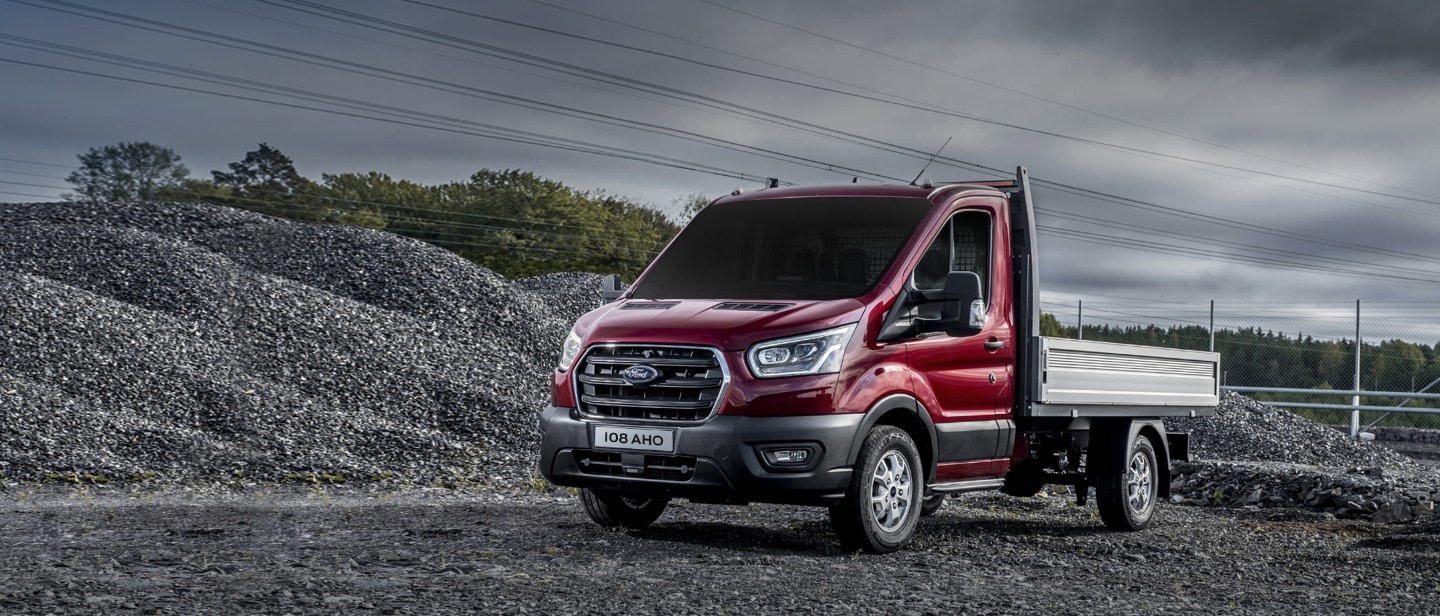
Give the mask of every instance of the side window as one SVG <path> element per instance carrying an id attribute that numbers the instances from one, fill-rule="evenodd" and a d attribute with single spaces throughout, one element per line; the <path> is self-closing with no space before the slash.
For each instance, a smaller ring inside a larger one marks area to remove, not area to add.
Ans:
<path id="1" fill-rule="evenodd" d="M 920 290 L 942 290 L 949 272 L 973 272 L 980 276 L 982 292 L 988 303 L 991 256 L 991 225 L 990 216 L 984 212 L 964 211 L 953 215 L 926 250 L 912 275 L 913 286 Z"/>

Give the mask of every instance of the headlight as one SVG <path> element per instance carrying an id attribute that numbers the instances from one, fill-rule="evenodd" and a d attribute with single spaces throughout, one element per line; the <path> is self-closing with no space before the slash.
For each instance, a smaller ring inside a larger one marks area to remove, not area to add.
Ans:
<path id="1" fill-rule="evenodd" d="M 558 365 L 558 369 L 562 372 L 567 371 L 571 366 L 582 348 L 582 340 L 572 328 L 569 332 L 563 344 L 561 354 Z"/>
<path id="2" fill-rule="evenodd" d="M 747 352 L 747 362 L 752 374 L 760 378 L 771 378 L 789 376 L 834 373 L 839 371 L 844 350 L 855 328 L 855 323 L 822 331 L 754 344 Z"/>

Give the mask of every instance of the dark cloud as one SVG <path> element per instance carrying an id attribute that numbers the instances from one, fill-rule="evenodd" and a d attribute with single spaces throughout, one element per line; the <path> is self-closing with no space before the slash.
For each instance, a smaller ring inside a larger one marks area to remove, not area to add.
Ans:
<path id="1" fill-rule="evenodd" d="M 1355 65 L 1364 66 L 1396 64 L 1440 70 L 1440 40 L 1433 36 L 1440 24 L 1440 5 L 1423 2 L 1369 2 L 1362 4 L 1340 0 L 1280 0 L 1270 1 L 1224 0 L 1207 2 L 1114 0 L 1098 2 L 1002 2 L 993 7 L 1004 16 L 984 21 L 986 26 L 996 25 L 1021 35 L 1030 32 L 1038 39 L 1102 48 L 1169 69 L 1207 62 L 1263 63 L 1274 62 L 1314 67 Z"/>
<path id="2" fill-rule="evenodd" d="M 811 36 L 691 0 L 627 0 L 600 4 L 546 1 L 959 112 L 1024 126 L 1238 167 L 1386 192 L 1404 189 L 1440 202 L 1440 182 L 1429 159 L 1440 132 L 1435 109 L 1439 6 L 1429 3 L 1253 2 L 861 2 L 736 2 L 732 5 L 967 77 L 956 77 Z M 1377 271 L 1415 268 L 1440 273 L 1431 261 L 1344 248 L 1339 242 L 1436 257 L 1437 205 L 1416 203 L 1087 144 L 945 115 L 901 108 L 395 2 L 364 1 L 344 7 L 475 41 L 773 113 L 928 152 L 953 137 L 944 155 L 1003 169 L 1025 163 L 1034 175 L 1154 204 L 1132 208 L 1045 190 L 1040 205 L 1053 210 L 1228 242 L 1316 254 L 1322 267 L 1346 258 L 1374 263 Z M 674 100 L 663 90 L 641 91 L 499 59 L 255 3 L 161 0 L 120 4 L 79 2 L 454 84 L 424 88 L 114 25 L 0 1 L 0 31 L 476 122 L 645 152 L 803 183 L 849 181 L 846 172 L 815 169 L 652 133 L 461 95 L 454 86 L 478 88 L 684 130 L 811 159 L 909 179 L 924 161 L 715 108 L 715 102 Z M 602 189 L 663 207 L 688 192 L 715 195 L 759 184 L 630 161 L 0 63 L 0 156 L 72 164 L 78 151 L 123 140 L 147 140 L 175 148 L 197 176 L 222 168 L 264 140 L 292 157 L 303 174 L 378 171 L 426 183 L 462 180 L 480 168 L 523 168 L 584 189 Z M 1044 223 L 1098 235 L 1089 243 L 1048 237 L 1041 253 L 1047 290 L 1162 299 L 1354 298 L 1435 299 L 1435 285 L 1327 275 L 1180 254 L 1185 247 L 1244 255 L 1232 246 L 1152 232 L 1117 230 L 1041 216 Z M 530 2 L 432 2 L 842 90 L 872 93 Z M 193 86 L 191 82 L 1 46 L 0 56 Z M 1326 238 L 1317 244 L 1162 213 L 1163 207 Z M 971 179 L 978 173 L 940 161 L 925 175 L 938 180 Z M 1120 246 L 1103 234 L 1152 242 L 1149 251 Z M 1145 125 L 1153 130 L 1053 104 L 1041 97 Z M 1025 91 L 1031 98 L 982 84 L 977 80 Z M 199 85 L 227 94 L 254 95 L 233 89 Z M 37 170 L 0 163 L 0 170 Z"/>

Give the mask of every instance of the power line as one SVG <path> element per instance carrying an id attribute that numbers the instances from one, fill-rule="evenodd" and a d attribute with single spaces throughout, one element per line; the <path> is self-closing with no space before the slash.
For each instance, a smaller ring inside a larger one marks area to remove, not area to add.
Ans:
<path id="1" fill-rule="evenodd" d="M 399 0 L 407 3 L 540 32 L 671 59 L 703 67 L 816 90 L 832 94 L 865 100 L 1013 129 L 1021 131 L 1134 153 L 1160 157 L 1298 182 L 1439 206 L 1440 201 L 1418 198 L 1324 182 L 1209 161 L 1051 131 L 997 120 L 940 106 L 907 103 L 891 97 L 879 97 L 861 94 L 848 90 L 827 87 L 693 59 L 684 56 L 567 32 L 552 28 L 538 26 L 417 0 Z M 325 6 L 306 0 L 280 0 L 308 6 Z"/>
<path id="2" fill-rule="evenodd" d="M 1296 163 L 1275 157 L 1256 153 L 1167 130 L 1030 93 L 884 52 L 729 6 L 714 0 L 696 0 L 702 3 L 829 41 L 967 81 L 1021 96 L 1151 131 L 1217 148 L 1350 180 L 1424 196 L 1434 196 Z"/>
<path id="3" fill-rule="evenodd" d="M 67 180 L 63 177 L 37 173 L 0 169 L 0 173 L 20 175 L 50 179 Z"/>
<path id="4" fill-rule="evenodd" d="M 0 191 L 0 194 L 14 195 L 21 196 L 38 198 L 49 199 L 54 199 L 55 197 L 51 195 L 43 195 L 31 193 L 18 192 L 6 191 Z"/>
<path id="5" fill-rule="evenodd" d="M 629 98 L 648 101 L 674 107 L 718 116 L 720 113 L 675 101 L 640 94 L 616 88 L 601 88 L 595 85 L 538 73 L 464 57 L 440 53 L 432 50 L 398 44 L 378 39 L 278 18 L 240 10 L 230 7 L 198 0 L 174 0 L 176 1 L 285 25 L 285 26 L 319 32 L 412 52 L 474 65 L 549 81 L 585 87 L 592 87 Z"/>
<path id="6" fill-rule="evenodd" d="M 1163 208 L 1167 206 L 1159 206 L 1155 204 L 1132 199 L 1117 197 L 1113 195 L 1108 195 L 1089 190 L 1057 183 L 1050 183 L 1069 189 L 1076 194 L 1090 198 L 1096 198 L 1105 201 L 1109 201 L 1132 207 L 1138 207 L 1147 206 Z M 870 146 L 875 147 L 881 145 L 891 147 L 889 151 L 893 151 L 910 156 L 915 156 L 918 158 L 922 156 L 928 157 L 928 153 L 923 153 L 898 146 L 875 140 L 868 140 Z M 999 174 L 1005 174 L 999 170 L 963 161 L 958 161 L 949 157 L 942 157 L 942 159 L 957 162 L 961 164 Z M 812 124 L 812 126 L 820 130 L 835 134 L 859 138 L 861 144 L 868 139 L 820 126 Z M 1329 245 L 1338 243 L 1345 244 L 1344 242 L 1339 242 L 1332 240 L 1317 238 L 1310 236 L 1299 236 L 1301 235 L 1292 233 L 1287 235 L 1293 238 L 1304 237 L 1312 241 L 1317 241 Z M 1188 217 L 1197 217 L 1201 219 L 1214 219 L 1209 222 L 1216 220 L 1226 220 L 1215 217 L 1207 217 L 1203 215 L 1189 213 L 1177 208 L 1170 208 L 1176 211 L 1171 213 L 1179 212 Z M 769 114 L 770 116 L 803 125 L 808 123 L 802 123 L 796 120 L 773 114 Z M 1245 223 L 1238 223 L 1246 226 L 1239 228 L 1248 228 L 1248 230 L 1267 229 L 1254 225 L 1248 225 Z M 1398 251 L 1388 251 L 1394 254 L 1409 256 L 1418 256 L 1421 258 L 1427 258 L 1420 255 L 1411 255 L 1408 253 L 1398 253 Z M 1374 251 L 1380 249 L 1373 249 L 1354 244 L 1350 246 L 1355 246 L 1361 249 Z M 1043 180 L 1037 180 L 1037 183 L 1045 184 Z M 1117 201 L 1114 199 L 1121 199 L 1125 201 Z M 761 114 L 766 113 L 753 110 Z M 880 149 L 887 149 L 883 147 Z"/>
<path id="7" fill-rule="evenodd" d="M 22 65 L 127 82 L 148 85 L 221 97 L 357 118 L 510 142 L 570 151 L 627 160 L 733 178 L 757 180 L 764 176 L 726 170 L 697 163 L 679 162 L 677 158 L 671 162 L 662 157 L 652 157 L 641 152 L 592 144 L 582 147 L 570 146 L 542 141 L 450 128 L 422 123 L 321 108 L 182 86 L 105 74 L 82 70 L 4 58 L 0 58 L 0 62 Z"/>
<path id="8" fill-rule="evenodd" d="M 497 92 L 301 51 L 281 46 L 260 43 L 217 33 L 109 11 L 76 5 L 58 0 L 43 1 L 110 16 L 116 19 L 34 4 L 25 0 L 9 0 L 20 4 L 249 52 L 436 90 L 468 97 L 673 137 L 847 176 L 857 175 L 880 180 L 899 180 L 892 177 L 765 149 L 694 132 Z M 33 44 L 63 47 L 88 53 L 139 62 L 145 61 L 25 38 L 9 36 Z M 739 177 L 743 180 L 762 180 L 761 176 Z M 166 65 L 172 70 L 195 71 Z M 502 127 L 487 126 L 492 129 L 509 130 Z M 310 92 L 311 96 L 329 96 Z"/>
<path id="9" fill-rule="evenodd" d="M 0 43 L 18 47 L 152 72 L 219 85 L 293 97 L 314 102 L 322 102 L 346 108 L 374 111 L 405 118 L 419 118 L 452 126 L 472 127 L 526 138 L 552 141 L 571 146 L 596 147 L 633 155 L 638 151 L 594 144 L 587 142 L 478 122 L 363 101 L 356 99 L 314 92 L 225 75 L 180 67 L 15 36 L 0 34 Z M 654 154 L 644 154 L 653 158 L 724 171 L 719 168 Z"/>
<path id="10" fill-rule="evenodd" d="M 75 165 L 64 165 L 52 163 L 40 162 L 12 158 L 0 157 L 0 161 L 4 161 L 21 163 L 34 165 L 73 169 Z"/>
<path id="11" fill-rule="evenodd" d="M 1117 222 L 1045 208 L 1036 208 L 1037 212 L 1054 217 L 1107 228 L 1137 231 L 1144 233 L 1156 233 L 1208 245 L 1230 246 L 1242 250 L 1284 256 L 1290 256 L 1344 263 L 1391 270 L 1400 270 L 1422 275 L 1434 275 L 1435 271 L 1389 265 L 1318 255 L 1310 253 L 1251 245 L 1214 238 L 1200 236 L 1139 225 Z"/>
<path id="12" fill-rule="evenodd" d="M 454 41 L 485 50 L 480 52 L 491 55 L 502 53 L 521 58 L 531 65 L 562 68 L 568 71 L 599 80 L 609 79 L 664 93 L 740 111 L 751 117 L 765 117 L 826 134 L 841 140 L 924 160 L 931 159 L 930 153 L 752 108 L 715 98 L 549 59 L 455 37 L 353 12 L 328 7 L 304 0 L 286 0 L 292 4 L 297 3 L 319 7 L 327 12 L 308 11 L 291 6 L 295 10 L 394 33 L 374 24 Z M 1038 178 L 1031 178 L 1038 184 L 1077 192 L 1086 197 L 1132 207 L 1143 207 L 1214 223 L 1224 221 L 1224 225 L 1275 236 L 1317 243 L 1330 247 L 1338 245 L 1362 251 L 1379 252 L 1393 256 L 1424 259 L 1440 263 L 1440 258 L 1366 246 L 1338 240 L 1285 231 L 1248 223 L 1240 223 L 1219 217 L 1193 213 L 1177 208 L 1119 196 Z M 943 155 L 935 159 L 957 166 L 1005 176 L 1009 172 Z M 271 0 L 255 0 L 268 4 L 277 4 Z M 347 15 L 350 19 L 335 17 L 336 13 Z"/>
<path id="13" fill-rule="evenodd" d="M 1043 234 L 1094 244 L 1111 245 L 1119 244 L 1144 251 L 1170 255 L 1181 254 L 1204 260 L 1233 262 L 1254 264 L 1354 278 L 1369 279 L 1380 278 L 1414 283 L 1433 284 L 1440 284 L 1440 280 L 1410 277 L 1380 272 L 1356 272 L 1279 260 L 1236 255 L 1188 247 L 1168 245 L 1129 238 L 1099 234 L 1091 234 L 1037 225 L 1037 229 Z"/>

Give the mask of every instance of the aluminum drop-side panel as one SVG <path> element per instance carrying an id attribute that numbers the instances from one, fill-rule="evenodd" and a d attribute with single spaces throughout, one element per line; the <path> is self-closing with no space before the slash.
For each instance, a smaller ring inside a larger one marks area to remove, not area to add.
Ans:
<path id="1" fill-rule="evenodd" d="M 1098 405 L 1212 407 L 1219 403 L 1218 378 L 1219 355 L 1215 353 L 1054 338 L 1041 338 L 1041 365 L 1038 403 L 1048 405 Z"/>

